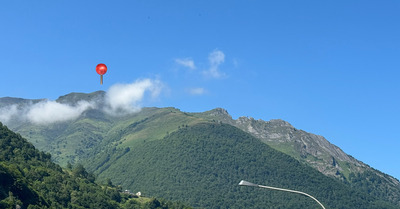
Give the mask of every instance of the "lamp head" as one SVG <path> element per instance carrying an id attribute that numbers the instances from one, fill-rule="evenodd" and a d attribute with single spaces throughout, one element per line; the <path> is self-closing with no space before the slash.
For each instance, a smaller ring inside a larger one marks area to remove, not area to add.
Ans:
<path id="1" fill-rule="evenodd" d="M 259 185 L 253 183 L 243 180 L 241 180 L 239 184 L 241 186 L 248 186 L 259 187 Z"/>

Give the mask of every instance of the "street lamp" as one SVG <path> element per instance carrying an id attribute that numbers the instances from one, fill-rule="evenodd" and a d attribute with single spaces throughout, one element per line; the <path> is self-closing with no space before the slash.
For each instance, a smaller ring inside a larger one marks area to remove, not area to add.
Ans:
<path id="1" fill-rule="evenodd" d="M 325 208 L 322 204 L 322 203 L 317 200 L 317 199 L 310 195 L 306 193 L 299 191 L 292 190 L 280 188 L 267 186 L 259 185 L 246 181 L 242 180 L 239 184 L 241 186 L 246 186 L 257 187 L 269 189 L 283 191 L 294 193 L 301 194 L 311 198 L 317 202 L 323 209 L 325 209 Z"/>

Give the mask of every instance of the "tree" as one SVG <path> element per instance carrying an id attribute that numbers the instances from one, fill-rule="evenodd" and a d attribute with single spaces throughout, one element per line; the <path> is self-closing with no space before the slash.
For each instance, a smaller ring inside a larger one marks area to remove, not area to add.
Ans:
<path id="1" fill-rule="evenodd" d="M 85 169 L 82 164 L 77 164 L 77 165 L 73 170 L 73 172 L 72 170 L 74 176 L 79 177 L 81 177 L 86 178 L 88 175 L 87 171 Z"/>

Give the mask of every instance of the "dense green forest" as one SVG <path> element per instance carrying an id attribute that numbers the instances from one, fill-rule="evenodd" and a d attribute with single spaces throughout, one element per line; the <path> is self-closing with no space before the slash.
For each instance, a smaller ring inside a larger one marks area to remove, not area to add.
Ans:
<path id="1" fill-rule="evenodd" d="M 237 184 L 243 179 L 259 184 L 303 191 L 316 197 L 329 209 L 338 208 L 345 209 L 362 208 L 366 209 L 371 208 L 381 209 L 386 208 L 399 208 L 394 205 L 382 201 L 368 194 L 355 189 L 339 181 L 325 176 L 319 172 L 303 164 L 291 157 L 275 150 L 249 134 L 229 125 L 217 123 L 202 123 L 191 126 L 183 126 L 177 131 L 168 135 L 162 140 L 138 142 L 134 148 L 128 149 L 113 149 L 102 154 L 103 158 L 93 158 L 92 165 L 101 165 L 96 168 L 96 172 L 101 179 L 109 178 L 127 188 L 139 190 L 149 195 L 187 202 L 195 207 L 210 208 L 320 208 L 318 204 L 311 199 L 304 196 L 293 194 L 249 187 L 241 187 Z M 118 157 L 118 164 L 109 162 Z"/>
<path id="2" fill-rule="evenodd" d="M 51 161 L 51 156 L 38 150 L 18 134 L 12 132 L 0 123 L 0 208 L 4 209 L 8 208 L 13 209 L 18 207 L 31 209 L 36 208 L 97 208 L 112 209 L 127 208 L 153 209 L 158 208 L 162 209 L 173 208 L 183 209 L 188 207 L 178 202 L 174 202 L 152 198 L 133 198 L 131 194 L 121 193 L 121 188 L 113 186 L 109 180 L 103 185 L 95 184 L 95 178 L 93 174 L 87 172 L 83 166 L 79 164 L 74 167 L 64 169 Z"/>

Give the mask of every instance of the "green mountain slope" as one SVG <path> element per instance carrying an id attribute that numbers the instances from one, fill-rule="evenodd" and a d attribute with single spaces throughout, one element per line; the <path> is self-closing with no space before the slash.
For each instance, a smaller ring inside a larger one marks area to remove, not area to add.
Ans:
<path id="1" fill-rule="evenodd" d="M 182 128 L 161 140 L 143 142 L 132 148 L 99 174 L 99 178 L 110 178 L 117 183 L 133 190 L 137 190 L 147 194 L 188 202 L 195 206 L 206 208 L 320 208 L 312 199 L 301 196 L 250 188 L 242 188 L 238 186 L 239 180 L 244 179 L 262 184 L 299 190 L 312 194 L 325 204 L 329 208 L 396 208 L 395 206 L 381 202 L 366 193 L 361 193 L 338 181 L 325 176 L 292 158 L 271 148 L 250 135 L 230 125 L 214 123 L 202 123 Z"/>
<path id="2" fill-rule="evenodd" d="M 84 112 L 82 116 L 76 120 L 51 124 L 39 125 L 30 123 L 14 125 L 10 127 L 28 139 L 41 150 L 51 153 L 53 157 L 54 161 L 64 166 L 69 162 L 73 164 L 92 156 L 91 153 L 97 153 L 108 147 L 126 147 L 133 146 L 137 141 L 162 139 L 167 134 L 177 130 L 181 126 L 194 124 L 205 120 L 189 116 L 174 108 L 143 108 L 140 112 L 123 116 L 116 117 L 105 114 L 102 110 L 92 109 Z"/>
<path id="3" fill-rule="evenodd" d="M 99 174 L 104 180 L 106 176 L 102 173 L 113 173 L 114 166 L 124 161 L 130 161 L 125 157 L 131 155 L 132 151 L 145 144 L 162 142 L 167 137 L 184 128 L 206 123 L 223 123 L 232 125 L 250 134 L 263 143 L 267 144 L 273 148 L 291 156 L 300 162 L 311 167 L 327 176 L 335 178 L 359 191 L 367 193 L 375 197 L 395 204 L 400 208 L 400 181 L 388 175 L 373 169 L 343 152 L 341 149 L 330 143 L 324 138 L 295 128 L 287 122 L 280 120 L 265 121 L 244 117 L 233 120 L 226 110 L 219 108 L 202 113 L 186 113 L 174 108 L 144 108 L 139 112 L 125 115 L 113 116 L 105 113 L 103 109 L 105 92 L 100 91 L 89 94 L 73 93 L 60 97 L 57 101 L 64 104 L 74 105 L 82 101 L 94 102 L 97 106 L 82 113 L 80 117 L 74 120 L 43 125 L 36 124 L 25 121 L 9 120 L 9 127 L 26 138 L 41 150 L 52 154 L 52 160 L 65 167 L 69 161 L 71 164 L 82 163 L 90 171 Z M 11 105 L 16 105 L 20 108 L 31 103 L 43 100 L 30 100 L 7 98 L 0 98 L 0 110 L 2 104 Z M 131 185 L 121 180 L 120 183 L 125 186 Z"/>
<path id="4" fill-rule="evenodd" d="M 81 208 L 102 208 L 106 209 L 119 208 L 157 208 L 162 205 L 166 208 L 188 208 L 180 203 L 174 203 L 166 201 L 159 201 L 156 199 L 150 199 L 139 201 L 128 198 L 129 195 L 120 193 L 119 189 L 110 185 L 104 186 L 100 186 L 95 183 L 93 175 L 87 173 L 81 165 L 72 170 L 64 170 L 59 166 L 51 161 L 51 156 L 35 149 L 33 145 L 29 143 L 19 135 L 12 132 L 0 123 L 0 208 Z"/>
<path id="5" fill-rule="evenodd" d="M 356 188 L 372 195 L 394 203 L 400 207 L 400 184 L 399 180 L 372 168 L 360 161 L 345 153 L 338 147 L 332 144 L 323 137 L 300 130 L 295 128 L 287 122 L 282 120 L 269 120 L 271 121 L 256 120 L 250 117 L 241 117 L 234 121 L 225 109 L 217 108 L 203 113 L 195 113 L 196 116 L 233 125 L 250 134 L 274 148 L 295 158 L 301 162 L 314 168 L 325 175 L 336 178 Z"/>

